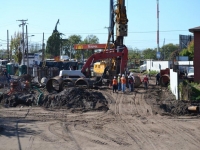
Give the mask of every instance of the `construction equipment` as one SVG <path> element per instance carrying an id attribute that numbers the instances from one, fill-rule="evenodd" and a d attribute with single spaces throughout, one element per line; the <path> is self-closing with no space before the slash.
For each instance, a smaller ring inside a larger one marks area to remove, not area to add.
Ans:
<path id="1" fill-rule="evenodd" d="M 160 85 L 162 86 L 166 86 L 164 87 L 168 86 L 169 82 L 170 84 L 170 70 L 171 69 L 168 68 L 160 70 Z"/>
<path id="2" fill-rule="evenodd" d="M 105 49 L 99 53 L 95 53 L 88 58 L 86 62 L 83 66 L 81 70 L 76 70 L 72 71 L 68 70 L 61 70 L 59 76 L 51 79 L 47 82 L 47 91 L 60 91 L 70 86 L 80 86 L 89 87 L 103 85 L 109 85 L 115 75 L 116 76 L 119 74 L 125 74 L 125 76 L 127 72 L 128 52 L 128 48 L 124 45 L 123 40 L 124 36 L 127 36 L 128 19 L 127 18 L 126 11 L 125 0 L 117 0 L 117 4 L 115 6 L 113 0 L 110 0 L 110 23 L 108 28 L 109 30 L 107 43 Z M 116 39 L 114 42 L 114 21 L 116 28 Z M 110 47 L 110 45 L 114 45 L 114 47 Z M 95 75 L 91 73 L 94 71 Z"/>

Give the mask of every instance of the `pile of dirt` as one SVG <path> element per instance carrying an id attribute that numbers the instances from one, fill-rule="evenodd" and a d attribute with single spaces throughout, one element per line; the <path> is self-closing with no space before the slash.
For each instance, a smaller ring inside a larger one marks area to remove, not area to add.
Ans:
<path id="1" fill-rule="evenodd" d="M 173 115 L 178 115 L 176 116 L 185 115 L 192 115 L 196 114 L 192 112 L 191 113 L 188 109 L 189 106 L 194 105 L 194 104 L 189 101 L 181 100 L 176 100 L 175 96 L 174 96 L 170 90 L 166 88 L 167 89 L 157 90 L 157 97 L 158 95 L 157 100 L 157 103 L 161 110 L 160 113 L 163 115 L 170 115 L 168 114 Z M 197 112 L 196 112 L 197 115 L 199 113 Z"/>
<path id="2" fill-rule="evenodd" d="M 59 93 L 46 95 L 43 101 L 42 102 L 42 106 L 44 106 L 46 108 L 65 108 L 75 110 L 75 109 L 83 111 L 96 110 L 103 110 L 107 111 L 108 109 L 108 103 L 106 99 L 102 94 L 102 93 L 92 90 L 91 90 L 80 88 L 73 87 L 71 88 L 66 89 Z"/>
<path id="3" fill-rule="evenodd" d="M 183 101 L 177 100 L 175 101 L 162 101 L 161 105 L 160 103 L 160 108 L 162 109 L 167 113 L 169 113 L 173 115 L 183 115 L 190 114 L 189 110 L 188 112 L 188 108 L 191 104 L 187 101 Z"/>
<path id="4" fill-rule="evenodd" d="M 19 105 L 22 105 L 31 106 L 35 104 L 36 104 L 36 100 L 35 96 L 36 96 L 35 94 L 19 93 L 14 93 L 16 94 L 9 95 L 5 94 L 1 95 L 0 99 L 0 103 L 4 106 L 11 107 L 15 107 Z"/>

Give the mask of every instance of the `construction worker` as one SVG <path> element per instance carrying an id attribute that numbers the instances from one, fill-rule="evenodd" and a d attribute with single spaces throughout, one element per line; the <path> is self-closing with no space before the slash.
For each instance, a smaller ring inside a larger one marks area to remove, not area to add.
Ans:
<path id="1" fill-rule="evenodd" d="M 118 91 L 121 91 L 121 74 L 119 74 L 117 79 L 118 83 Z"/>
<path id="2" fill-rule="evenodd" d="M 135 79 L 133 73 L 131 74 L 130 74 L 129 78 L 130 76 L 129 83 L 130 92 L 133 92 L 134 91 L 134 87 Z"/>
<path id="3" fill-rule="evenodd" d="M 132 90 L 132 86 L 131 88 L 132 85 L 132 81 L 133 83 L 131 76 L 128 76 L 128 86 L 130 93 Z"/>
<path id="4" fill-rule="evenodd" d="M 125 93 L 126 83 L 126 79 L 124 74 L 122 74 L 121 80 L 121 84 L 122 92 Z"/>
<path id="5" fill-rule="evenodd" d="M 112 81 L 113 89 L 113 93 L 116 92 L 117 88 L 117 80 L 115 76 L 114 75 L 113 83 Z"/>
<path id="6" fill-rule="evenodd" d="M 159 85 L 160 79 L 160 73 L 161 72 L 157 73 L 156 78 L 156 85 Z"/>
<path id="7" fill-rule="evenodd" d="M 148 75 L 146 75 L 143 80 L 144 85 L 144 89 L 148 89 L 149 80 L 147 76 Z"/>

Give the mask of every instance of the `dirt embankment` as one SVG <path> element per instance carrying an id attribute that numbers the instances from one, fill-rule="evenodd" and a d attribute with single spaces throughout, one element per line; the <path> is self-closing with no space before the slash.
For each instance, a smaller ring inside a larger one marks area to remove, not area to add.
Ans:
<path id="1" fill-rule="evenodd" d="M 186 113 L 185 104 L 176 100 L 172 94 L 166 89 L 162 89 L 158 86 L 155 86 L 155 82 L 152 78 L 149 85 L 149 89 L 145 90 L 142 86 L 139 88 L 135 88 L 134 92 L 129 92 L 127 88 L 125 95 L 120 91 L 114 94 L 111 89 L 90 90 L 77 88 L 72 88 L 60 93 L 50 94 L 45 94 L 40 107 L 18 107 L 0 108 L 0 149 L 21 149 L 52 150 L 56 149 L 63 150 L 67 149 L 78 150 L 84 149 L 109 150 L 119 150 L 124 149 L 128 150 L 137 149 L 147 150 L 151 149 L 158 150 L 167 150 L 172 149 L 177 150 L 181 149 L 186 150 L 190 149 L 195 150 L 199 150 L 200 138 L 200 125 L 199 116 L 180 116 L 178 115 Z"/>
<path id="2" fill-rule="evenodd" d="M 0 101 L 3 106 L 11 107 L 15 107 L 21 105 L 34 106 L 41 106 L 48 109 L 57 109 L 64 108 L 73 111 L 84 111 L 82 112 L 93 110 L 101 110 L 106 111 L 109 109 L 108 102 L 110 101 L 109 97 L 105 97 L 103 90 L 104 91 L 108 91 L 111 89 L 102 89 L 100 90 L 88 89 L 73 87 L 74 88 L 69 88 L 59 93 L 52 93 L 50 94 L 46 92 L 40 93 L 39 90 L 34 90 L 29 93 L 24 93 L 22 92 L 9 95 L 1 94 Z M 175 97 L 167 87 L 164 88 L 159 86 L 155 85 L 155 78 L 151 77 L 148 90 L 144 90 L 142 85 L 138 88 L 136 88 L 134 93 L 137 94 L 144 93 L 144 99 L 147 104 L 151 106 L 154 114 L 169 115 L 193 115 L 199 113 L 192 113 L 187 110 L 189 106 L 194 105 L 190 101 L 186 101 L 176 100 Z M 127 88 L 127 94 L 129 94 L 128 90 Z M 194 104 L 197 105 L 199 104 Z"/>
<path id="3" fill-rule="evenodd" d="M 155 79 L 153 77 L 150 81 L 149 88 L 145 94 L 144 98 L 149 105 L 151 105 L 154 114 L 169 115 L 178 115 L 176 116 L 185 115 L 198 115 L 200 112 L 196 111 L 196 112 L 189 111 L 188 108 L 188 107 L 193 105 L 195 106 L 199 106 L 200 102 L 195 102 L 195 103 L 189 100 L 176 100 L 176 98 L 169 89 L 168 87 L 164 87 L 156 86 L 154 83 Z"/>

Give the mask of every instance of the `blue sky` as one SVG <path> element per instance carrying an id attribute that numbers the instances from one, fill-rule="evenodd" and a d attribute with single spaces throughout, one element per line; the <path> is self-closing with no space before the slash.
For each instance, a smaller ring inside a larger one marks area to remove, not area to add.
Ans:
<path id="1" fill-rule="evenodd" d="M 35 43 L 42 44 L 42 35 L 44 31 L 45 42 L 54 30 L 57 20 L 60 19 L 60 24 L 58 24 L 57 29 L 64 34 L 63 38 L 67 38 L 72 34 L 81 35 L 83 40 L 87 36 L 92 34 L 98 37 L 100 43 L 106 43 L 107 39 L 107 30 L 105 27 L 109 27 L 109 0 L 6 0 L 2 0 L 0 7 L 1 20 L 0 23 L 0 45 L 0 49 L 6 48 L 7 30 L 9 30 L 9 38 L 16 32 L 21 32 L 23 28 L 19 27 L 20 22 L 15 20 L 27 19 L 29 35 L 36 35 L 30 38 L 30 43 Z M 160 18 L 159 17 L 160 41 L 160 46 L 162 46 L 165 38 L 165 44 L 171 43 L 178 44 L 179 42 L 179 34 L 186 35 L 193 34 L 188 31 L 189 28 L 200 26 L 200 18 L 199 20 L 200 12 L 200 0 L 159 0 Z M 156 14 L 157 0 L 126 0 L 127 16 L 129 20 L 128 25 L 128 35 L 125 39 L 125 45 L 134 49 L 137 48 L 141 50 L 148 48 L 156 48 L 157 46 L 156 38 L 157 24 L 157 18 Z"/>

